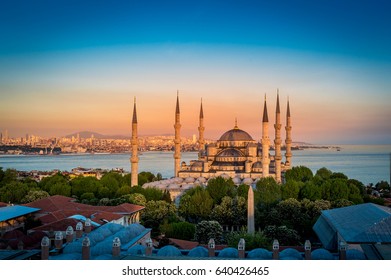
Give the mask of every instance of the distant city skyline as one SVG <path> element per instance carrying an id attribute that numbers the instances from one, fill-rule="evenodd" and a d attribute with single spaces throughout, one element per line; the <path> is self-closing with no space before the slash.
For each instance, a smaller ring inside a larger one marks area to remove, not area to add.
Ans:
<path id="1" fill-rule="evenodd" d="M 289 97 L 291 107 L 293 140 L 317 144 L 391 144 L 391 52 L 391 19 L 388 14 L 391 9 L 391 3 L 382 0 L 348 1 L 280 1 L 276 3 L 265 1 L 120 1 L 114 3 L 107 1 L 42 1 L 35 2 L 25 1 L 0 3 L 0 131 L 8 130 L 9 137 L 25 137 L 26 133 L 48 137 L 59 137 L 86 130 L 109 135 L 130 135 L 133 98 L 137 97 L 138 131 L 140 135 L 173 134 L 176 93 L 178 89 L 181 108 L 181 134 L 188 138 L 197 133 L 200 102 L 202 97 L 204 113 L 205 139 L 218 139 L 224 132 L 234 127 L 236 117 L 239 127 L 249 133 L 257 142 L 261 137 L 261 125 L 264 95 L 267 94 L 270 128 L 273 124 L 277 89 L 279 89 L 283 127 L 285 123 L 286 102 Z"/>

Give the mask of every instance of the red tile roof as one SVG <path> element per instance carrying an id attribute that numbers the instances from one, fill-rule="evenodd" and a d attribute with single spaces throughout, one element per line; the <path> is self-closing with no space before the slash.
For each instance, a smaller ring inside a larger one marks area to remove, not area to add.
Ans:
<path id="1" fill-rule="evenodd" d="M 116 206 L 96 206 L 79 203 L 72 198 L 58 195 L 55 195 L 32 202 L 24 205 L 31 207 L 39 208 L 37 216 L 44 225 L 59 222 L 72 216 L 77 214 L 89 218 L 93 221 L 102 224 L 102 220 L 112 221 L 120 219 L 124 214 L 129 215 L 143 210 L 145 207 L 127 203 Z"/>
<path id="2" fill-rule="evenodd" d="M 186 250 L 190 250 L 198 246 L 200 244 L 197 242 L 190 241 L 177 239 L 171 238 L 169 238 L 170 245 L 174 245 L 176 247 L 180 249 Z"/>
<path id="3" fill-rule="evenodd" d="M 3 202 L 0 202 L 0 207 L 4 207 L 8 206 L 8 204 Z"/>

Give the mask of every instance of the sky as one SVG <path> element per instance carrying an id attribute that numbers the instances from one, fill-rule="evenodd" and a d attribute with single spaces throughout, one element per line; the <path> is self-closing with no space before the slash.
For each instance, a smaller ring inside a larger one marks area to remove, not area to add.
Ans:
<path id="1" fill-rule="evenodd" d="M 105 134 L 130 135 L 133 98 L 137 99 L 138 129 L 139 135 L 173 134 L 176 95 L 178 90 L 181 110 L 182 136 L 197 134 L 199 107 L 202 98 L 204 112 L 205 138 L 217 139 L 226 131 L 234 127 L 236 117 L 239 127 L 252 135 L 255 140 L 261 139 L 263 104 L 266 95 L 270 123 L 269 134 L 273 140 L 277 89 L 279 91 L 283 124 L 285 125 L 286 104 L 289 97 L 293 128 L 292 133 L 293 140 L 317 144 L 391 144 L 391 18 L 389 14 L 391 4 L 388 0 L 354 1 L 327 0 L 309 1 L 253 1 L 249 0 L 235 1 L 148 1 L 78 1 L 68 0 L 0 1 L 0 131 L 8 130 L 10 137 L 21 137 L 27 134 L 48 137 L 58 137 L 84 130 Z"/>

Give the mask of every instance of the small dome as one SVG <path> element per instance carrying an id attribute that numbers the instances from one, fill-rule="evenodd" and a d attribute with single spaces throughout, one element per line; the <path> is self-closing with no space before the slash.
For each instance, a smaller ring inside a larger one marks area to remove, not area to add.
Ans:
<path id="1" fill-rule="evenodd" d="M 350 249 L 346 251 L 346 259 L 349 260 L 365 260 L 367 259 L 364 253 L 363 252 L 356 249 Z"/>
<path id="2" fill-rule="evenodd" d="M 227 180 L 228 179 L 230 179 L 230 176 L 228 174 L 224 173 L 219 176 L 220 177 Z"/>
<path id="3" fill-rule="evenodd" d="M 103 255 L 99 255 L 93 258 L 93 260 L 113 260 L 113 258 L 112 254 L 101 254 Z"/>
<path id="4" fill-rule="evenodd" d="M 177 177 L 175 177 L 174 180 L 175 183 L 179 184 L 183 182 L 183 178 Z"/>
<path id="5" fill-rule="evenodd" d="M 272 252 L 269 251 L 265 249 L 259 248 L 255 249 L 254 249 L 249 252 L 247 258 L 252 259 L 269 260 L 273 259 L 272 258 Z"/>
<path id="6" fill-rule="evenodd" d="M 235 248 L 226 248 L 222 250 L 218 255 L 218 257 L 223 258 L 238 258 L 239 254 L 238 255 L 238 250 Z"/>
<path id="7" fill-rule="evenodd" d="M 318 249 L 317 249 L 311 252 L 311 258 L 314 260 L 333 260 L 335 259 L 333 255 L 327 250 L 322 248 Z"/>
<path id="8" fill-rule="evenodd" d="M 82 242 L 78 240 L 75 241 L 71 243 L 69 243 L 65 246 L 63 250 L 63 254 L 72 254 L 76 253 L 81 254 L 82 252 Z"/>
<path id="9" fill-rule="evenodd" d="M 242 182 L 243 184 L 250 185 L 253 183 L 253 179 L 249 178 L 245 178 Z"/>
<path id="10" fill-rule="evenodd" d="M 82 258 L 81 254 L 75 253 L 64 254 L 66 253 L 62 254 L 61 254 L 49 256 L 49 260 L 81 260 Z"/>
<path id="11" fill-rule="evenodd" d="M 228 148 L 223 150 L 216 156 L 219 157 L 244 157 L 243 153 L 239 150 L 232 148 Z"/>
<path id="12" fill-rule="evenodd" d="M 204 258 L 208 257 L 208 251 L 205 247 L 199 246 L 197 246 L 189 251 L 188 256 L 191 257 L 195 257 Z"/>
<path id="13" fill-rule="evenodd" d="M 168 246 L 165 246 L 158 251 L 157 256 L 174 257 L 178 256 L 182 256 L 182 254 L 179 249 L 171 245 L 166 245 Z"/>
<path id="14" fill-rule="evenodd" d="M 130 255 L 145 255 L 146 249 L 146 247 L 142 245 L 138 244 L 139 245 L 136 245 L 128 249 L 127 252 Z"/>
<path id="15" fill-rule="evenodd" d="M 180 187 L 176 184 L 174 183 L 171 183 L 170 186 L 169 184 L 167 188 L 172 189 L 176 189 Z"/>
<path id="16" fill-rule="evenodd" d="M 279 254 L 280 259 L 283 260 L 302 260 L 303 258 L 302 254 L 298 251 L 296 249 L 288 248 L 284 250 Z"/>
<path id="17" fill-rule="evenodd" d="M 185 180 L 186 183 L 194 183 L 195 182 L 195 178 L 191 177 L 187 177 Z"/>
<path id="18" fill-rule="evenodd" d="M 233 180 L 234 184 L 239 185 L 237 184 L 241 184 L 242 180 L 238 177 L 234 177 Z"/>
<path id="19" fill-rule="evenodd" d="M 219 141 L 254 141 L 250 135 L 246 132 L 240 129 L 235 127 L 235 128 L 230 130 L 226 132 L 220 137 Z"/>
<path id="20" fill-rule="evenodd" d="M 201 183 L 204 183 L 208 180 L 204 177 L 198 177 L 197 180 L 198 181 Z"/>
<path id="21" fill-rule="evenodd" d="M 186 190 L 191 188 L 195 185 L 191 184 L 183 184 L 182 187 L 183 190 Z"/>

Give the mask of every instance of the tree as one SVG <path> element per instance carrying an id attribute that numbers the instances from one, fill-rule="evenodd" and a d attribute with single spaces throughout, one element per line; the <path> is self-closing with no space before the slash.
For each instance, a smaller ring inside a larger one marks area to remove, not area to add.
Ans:
<path id="1" fill-rule="evenodd" d="M 127 194 L 130 194 L 131 190 L 131 187 L 127 185 L 125 185 L 123 186 L 117 190 L 116 195 L 116 197 L 120 197 Z"/>
<path id="2" fill-rule="evenodd" d="M 325 167 L 323 167 L 318 170 L 317 171 L 315 176 L 317 176 L 321 178 L 322 180 L 326 180 L 330 179 L 330 178 L 333 173 L 333 172 Z"/>
<path id="3" fill-rule="evenodd" d="M 147 202 L 145 196 L 143 194 L 137 193 L 133 193 L 135 194 L 130 194 L 128 199 L 130 203 L 138 205 L 145 206 Z"/>
<path id="4" fill-rule="evenodd" d="M 145 197 L 147 201 L 155 200 L 154 201 L 162 200 L 163 196 L 163 191 L 159 189 L 151 187 L 145 188 L 141 188 L 140 186 L 140 190 L 141 189 L 139 193 L 142 193 Z"/>
<path id="5" fill-rule="evenodd" d="M 115 172 L 109 172 L 105 174 L 104 174 L 100 180 L 102 187 L 105 187 L 109 189 L 110 191 L 110 197 L 114 197 L 120 187 L 120 185 L 122 182 L 122 176 L 119 174 Z"/>
<path id="6" fill-rule="evenodd" d="M 159 235 L 159 226 L 165 222 L 177 221 L 176 213 L 176 209 L 175 205 L 171 203 L 167 203 L 166 201 L 157 201 L 151 200 L 146 203 L 146 206 L 141 216 L 143 225 L 146 227 L 152 228 L 152 235 L 155 236 Z"/>
<path id="7" fill-rule="evenodd" d="M 348 177 L 344 174 L 340 172 L 335 172 L 329 177 L 332 179 L 341 179 L 348 180 Z"/>
<path id="8" fill-rule="evenodd" d="M 91 200 L 95 199 L 95 197 L 94 193 L 85 193 L 80 196 L 80 200 L 90 201 Z"/>
<path id="9" fill-rule="evenodd" d="M 71 181 L 72 191 L 72 195 L 77 195 L 75 196 L 79 197 L 83 194 L 88 192 L 93 193 L 96 195 L 98 194 L 98 191 L 102 186 L 101 182 L 95 177 L 84 177 L 80 176 L 75 178 Z"/>
<path id="10" fill-rule="evenodd" d="M 4 173 L 2 173 L 2 180 L 0 182 L 0 186 L 3 186 L 10 183 L 17 182 L 17 177 L 18 175 L 16 170 L 14 169 L 6 169 Z"/>
<path id="11" fill-rule="evenodd" d="M 264 231 L 265 236 L 271 239 L 272 240 L 276 239 L 278 240 L 280 245 L 286 246 L 299 245 L 300 237 L 296 231 L 285 226 L 277 226 L 271 225 L 273 226 L 267 226 Z"/>
<path id="12" fill-rule="evenodd" d="M 245 247 L 246 251 L 250 251 L 257 248 L 269 248 L 271 243 L 272 243 L 270 239 L 262 232 L 255 232 L 251 234 L 248 233 L 244 231 L 239 231 L 241 232 L 231 232 L 226 235 L 226 237 L 227 243 L 229 247 L 237 248 L 240 240 L 242 237 L 245 241 Z"/>
<path id="13" fill-rule="evenodd" d="M 390 190 L 390 186 L 387 181 L 383 181 L 383 180 L 377 183 L 376 184 L 375 186 L 376 190 L 381 191 Z"/>
<path id="14" fill-rule="evenodd" d="M 216 221 L 203 221 L 197 224 L 194 239 L 202 244 L 208 244 L 209 241 L 212 237 L 216 243 L 218 244 L 222 242 L 223 230 L 220 224 Z"/>
<path id="15" fill-rule="evenodd" d="M 46 191 L 38 190 L 30 190 L 27 194 L 22 200 L 22 203 L 28 203 L 41 199 L 51 196 Z"/>
<path id="16" fill-rule="evenodd" d="M 51 194 L 51 189 L 54 185 L 58 184 L 57 185 L 65 187 L 66 186 L 70 186 L 68 179 L 63 175 L 61 173 L 57 173 L 51 176 L 47 177 L 46 177 L 41 180 L 38 185 L 41 189 L 47 192 L 52 195 L 55 195 L 53 194 Z M 60 194 L 61 193 L 57 193 L 55 194 Z"/>
<path id="17" fill-rule="evenodd" d="M 246 201 L 248 198 L 248 194 L 249 186 L 245 184 L 241 184 L 237 187 L 236 192 L 237 196 L 240 196 L 245 198 Z"/>
<path id="18" fill-rule="evenodd" d="M 222 199 L 224 196 L 228 196 L 233 197 L 235 192 L 235 185 L 232 180 L 231 178 L 227 179 L 225 179 L 219 176 L 220 177 L 213 178 L 209 180 L 206 189 L 209 193 L 213 200 L 215 205 L 220 204 Z"/>
<path id="19" fill-rule="evenodd" d="M 166 238 L 175 238 L 185 240 L 192 240 L 194 237 L 195 232 L 195 228 L 196 228 L 194 224 L 186 222 L 179 222 L 175 223 L 167 224 L 162 225 L 160 229 L 162 233 L 164 233 Z"/>
<path id="20" fill-rule="evenodd" d="M 316 200 L 321 199 L 322 197 L 321 187 L 317 185 L 310 181 L 307 181 L 304 185 L 300 190 L 299 197 L 302 199 L 306 198 L 313 201 Z"/>
<path id="21" fill-rule="evenodd" d="M 245 225 L 247 221 L 247 205 L 246 201 L 243 197 L 237 196 L 234 198 L 228 197 L 230 196 L 225 196 L 222 200 L 221 204 L 215 206 L 211 213 L 211 218 L 217 221 L 221 224 L 226 225 Z"/>
<path id="22" fill-rule="evenodd" d="M 304 184 L 304 183 L 296 181 L 290 180 L 286 182 L 287 183 L 281 185 L 281 195 L 283 200 L 290 198 L 298 199 L 299 195 L 300 189 Z"/>
<path id="23" fill-rule="evenodd" d="M 257 182 L 255 192 L 254 191 L 255 200 L 262 205 L 270 205 L 276 203 L 280 200 L 281 200 L 281 186 L 278 184 L 276 182 L 273 178 L 269 177 L 265 178 L 262 178 Z"/>
<path id="24" fill-rule="evenodd" d="M 313 174 L 311 170 L 307 167 L 303 166 L 298 166 L 296 167 L 292 167 L 292 169 L 286 171 L 285 176 L 286 181 L 292 180 L 297 181 L 305 182 L 309 181 L 313 178 Z"/>
<path id="25" fill-rule="evenodd" d="M 334 208 L 338 208 L 350 206 L 354 204 L 353 202 L 345 199 L 340 199 L 332 202 L 332 207 Z"/>
<path id="26" fill-rule="evenodd" d="M 154 174 L 150 172 L 146 172 L 144 171 L 138 174 L 138 183 L 140 186 L 144 185 L 144 184 L 149 182 L 156 181 L 156 178 Z"/>
<path id="27" fill-rule="evenodd" d="M 16 203 L 20 203 L 27 194 L 29 191 L 29 189 L 27 185 L 22 183 L 18 181 L 11 181 L 0 188 L 0 197 L 1 201 L 6 202 Z"/>
<path id="28" fill-rule="evenodd" d="M 209 218 L 213 205 L 213 199 L 210 197 L 209 192 L 202 187 L 197 187 L 190 190 L 184 194 L 181 198 L 179 205 L 178 211 L 180 215 L 190 222 L 194 222 L 196 223 Z"/>
<path id="29" fill-rule="evenodd" d="M 52 185 L 46 187 L 49 187 L 49 191 L 48 191 L 50 195 L 60 195 L 70 197 L 71 195 L 71 186 L 67 183 L 62 183 L 60 180 Z"/>

